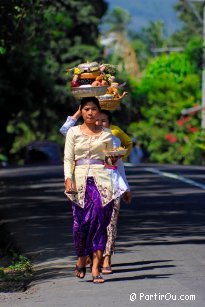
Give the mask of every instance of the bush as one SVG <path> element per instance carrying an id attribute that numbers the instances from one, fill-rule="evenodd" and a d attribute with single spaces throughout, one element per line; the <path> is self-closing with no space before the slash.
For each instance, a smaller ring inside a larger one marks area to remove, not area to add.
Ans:
<path id="1" fill-rule="evenodd" d="M 129 133 L 138 138 L 143 140 L 143 144 L 148 151 L 152 162 L 165 163 L 199 164 L 201 161 L 200 157 L 202 153 L 202 149 L 196 145 L 199 138 L 200 130 L 200 119 L 198 115 L 185 118 L 181 116 L 182 109 L 191 107 L 200 102 L 201 98 L 200 87 L 200 78 L 195 72 L 195 68 L 191 63 L 186 54 L 177 54 L 164 55 L 157 57 L 148 65 L 140 83 L 136 87 L 135 93 L 140 115 L 140 121 L 131 123 L 129 127 Z"/>

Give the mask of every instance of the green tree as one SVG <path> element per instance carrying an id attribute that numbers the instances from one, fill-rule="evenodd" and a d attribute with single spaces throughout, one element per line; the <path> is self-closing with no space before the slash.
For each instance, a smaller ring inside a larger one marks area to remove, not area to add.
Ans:
<path id="1" fill-rule="evenodd" d="M 164 23 L 161 21 L 151 21 L 148 27 L 142 29 L 141 34 L 141 36 L 143 37 L 144 43 L 145 41 L 148 47 L 150 51 L 156 48 L 160 48 L 163 47 L 166 41 L 164 33 Z"/>
<path id="2" fill-rule="evenodd" d="M 202 36 L 197 36 L 195 35 L 191 37 L 185 47 L 184 51 L 186 54 L 190 62 L 192 63 L 196 73 L 201 77 L 202 76 L 203 58 L 203 40 Z"/>
<path id="3" fill-rule="evenodd" d="M 131 21 L 131 17 L 129 13 L 125 10 L 120 7 L 115 7 L 112 11 L 108 13 L 105 19 L 105 23 L 109 26 L 109 31 L 112 32 L 119 32 L 125 34 L 123 35 L 127 35 L 127 30 L 129 25 Z"/>
<path id="4" fill-rule="evenodd" d="M 72 112 L 76 102 L 70 95 L 67 83 L 69 78 L 66 74 L 66 69 L 87 60 L 100 60 L 102 52 L 98 40 L 99 31 L 98 27 L 102 17 L 106 11 L 107 5 L 105 1 L 67 0 L 54 1 L 48 0 L 27 1 L 19 0 L 2 2 L 0 14 L 1 25 L 0 40 L 1 53 L 0 58 L 0 78 L 1 118 L 0 122 L 1 136 L 0 142 L 4 145 L 4 152 L 11 155 L 15 155 L 19 149 L 31 140 L 42 139 L 56 140 L 63 143 L 63 139 L 58 134 L 59 125 L 65 119 L 67 112 Z"/>
<path id="5" fill-rule="evenodd" d="M 190 1 L 184 0 L 179 0 L 175 7 L 176 10 L 182 22 L 182 27 L 180 30 L 173 34 L 172 39 L 172 43 L 179 46 L 186 46 L 187 42 L 194 36 L 198 36 L 202 37 L 203 35 L 203 3 L 198 2 L 194 3 Z"/>
<path id="6" fill-rule="evenodd" d="M 131 123 L 129 132 L 133 135 L 138 137 L 142 140 L 150 155 L 150 160 L 154 162 L 165 163 L 199 163 L 199 149 L 192 145 L 197 141 L 200 122 L 198 117 L 193 117 L 186 119 L 180 118 L 181 110 L 192 106 L 200 101 L 200 78 L 195 72 L 195 68 L 189 60 L 186 54 L 176 54 L 164 55 L 155 58 L 148 66 L 141 81 L 137 86 L 133 95 L 135 95 L 135 103 L 138 107 L 140 121 L 135 121 Z"/>
<path id="7" fill-rule="evenodd" d="M 116 7 L 106 16 L 105 21 L 107 28 L 106 32 L 104 33 L 104 37 L 108 37 L 111 42 L 107 44 L 106 48 L 110 50 L 108 60 L 113 64 L 118 65 L 119 69 L 121 72 L 125 71 L 125 74 L 129 74 L 135 78 L 139 78 L 139 67 L 136 54 L 131 42 L 129 39 L 128 30 L 128 26 L 131 20 L 131 17 L 127 11 L 119 7 Z"/>

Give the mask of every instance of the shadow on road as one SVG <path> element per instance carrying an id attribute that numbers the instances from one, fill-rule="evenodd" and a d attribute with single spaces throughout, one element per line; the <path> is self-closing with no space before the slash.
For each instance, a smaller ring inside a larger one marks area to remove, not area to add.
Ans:
<path id="1" fill-rule="evenodd" d="M 33 281 L 37 283 L 44 280 L 73 276 L 73 270 L 75 259 L 72 237 L 72 215 L 71 208 L 63 193 L 63 176 L 61 170 L 56 175 L 48 176 L 41 175 L 33 177 L 19 178 L 17 182 L 15 178 L 3 179 L 1 183 L 1 204 L 0 211 L 5 223 L 19 243 L 21 247 L 38 267 Z M 148 174 L 138 168 L 128 172 L 128 178 L 133 192 L 134 198 L 130 207 L 122 203 L 118 226 L 117 253 L 136 253 L 136 249 L 142 249 L 143 246 L 156 245 L 187 244 L 205 244 L 205 206 L 203 200 L 205 196 L 205 192 L 176 181 L 164 178 L 163 183 L 160 177 L 154 174 Z M 158 268 L 165 269 L 175 267 L 169 263 L 174 259 L 170 258 L 169 260 L 150 261 L 126 263 L 121 263 L 113 265 L 115 272 L 121 274 L 130 273 L 134 276 L 114 277 L 108 281 L 134 280 L 148 278 L 169 278 L 171 274 L 149 274 L 135 275 L 135 271 L 152 270 Z M 122 268 L 128 265 L 132 268 Z M 160 265 L 153 265 L 158 261 Z"/>

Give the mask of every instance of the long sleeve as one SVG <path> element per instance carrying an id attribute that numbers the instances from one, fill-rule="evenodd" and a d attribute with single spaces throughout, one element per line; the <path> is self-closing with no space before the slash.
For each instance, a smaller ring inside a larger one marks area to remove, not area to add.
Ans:
<path id="1" fill-rule="evenodd" d="M 127 147 L 127 151 L 123 158 L 123 161 L 125 161 L 129 155 L 131 151 L 132 147 L 132 141 L 130 137 L 122 130 L 117 126 L 113 125 L 111 125 L 110 128 L 113 135 L 118 137 L 121 141 L 122 147 L 123 145 L 126 149 Z"/>
<path id="2" fill-rule="evenodd" d="M 129 183 L 128 182 L 126 176 L 124 167 L 124 163 L 123 163 L 122 159 L 119 159 L 117 163 L 118 171 L 123 179 L 127 187 L 128 191 L 130 191 Z"/>
<path id="3" fill-rule="evenodd" d="M 112 134 L 113 148 L 120 147 L 121 146 L 121 142 L 119 138 L 113 135 Z"/>
<path id="4" fill-rule="evenodd" d="M 68 116 L 66 120 L 66 121 L 59 130 L 59 131 L 62 135 L 66 136 L 67 133 L 70 128 L 74 126 L 77 120 L 78 119 L 74 119 L 70 116 Z"/>
<path id="5" fill-rule="evenodd" d="M 117 168 L 119 173 L 123 179 L 125 184 L 126 184 L 128 192 L 129 190 L 130 192 L 130 188 L 127 180 L 126 177 L 124 166 L 124 164 L 122 160 L 123 159 L 118 159 L 117 164 Z M 117 147 L 121 146 L 121 142 L 119 138 L 113 135 L 112 139 L 113 141 L 113 147 Z"/>
<path id="6" fill-rule="evenodd" d="M 74 156 L 75 158 L 74 151 L 74 134 L 72 130 L 73 129 L 70 129 L 67 134 L 66 137 L 64 152 L 64 174 L 65 180 L 68 178 L 72 179 L 73 166 Z"/>

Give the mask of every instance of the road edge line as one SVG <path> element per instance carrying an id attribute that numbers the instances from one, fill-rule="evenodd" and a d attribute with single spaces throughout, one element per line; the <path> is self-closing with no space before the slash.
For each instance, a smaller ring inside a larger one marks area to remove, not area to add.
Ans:
<path id="1" fill-rule="evenodd" d="M 166 172 L 164 172 L 154 168 L 142 168 L 146 171 L 157 174 L 161 176 L 167 177 L 173 179 L 181 181 L 188 184 L 199 188 L 205 190 L 205 185 L 197 182 L 193 180 L 185 178 L 185 177 L 178 175 Z"/>

